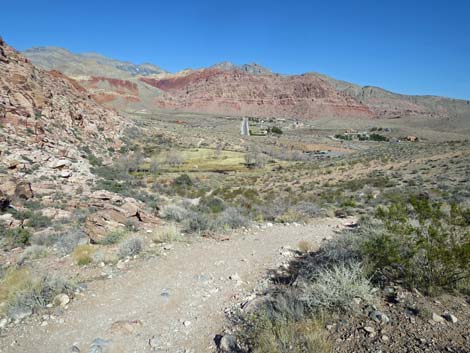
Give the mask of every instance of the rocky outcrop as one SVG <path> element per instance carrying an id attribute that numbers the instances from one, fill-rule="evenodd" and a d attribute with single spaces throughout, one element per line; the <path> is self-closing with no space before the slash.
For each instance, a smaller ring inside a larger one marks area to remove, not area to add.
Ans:
<path id="1" fill-rule="evenodd" d="M 125 228 L 130 226 L 139 229 L 150 229 L 161 222 L 154 216 L 145 211 L 145 207 L 143 203 L 132 198 L 124 197 L 102 190 L 93 193 L 89 195 L 90 205 L 98 209 L 98 211 L 88 216 L 85 223 L 85 230 L 92 243 L 100 243 L 109 232 Z"/>
<path id="2" fill-rule="evenodd" d="M 99 160 L 108 164 L 114 156 L 114 150 L 118 150 L 122 145 L 123 130 L 131 125 L 115 112 L 100 105 L 90 98 L 89 93 L 75 81 L 59 72 L 49 72 L 36 68 L 25 58 L 0 39 L 0 208 L 6 208 L 12 203 L 15 207 L 30 199 L 41 202 L 43 215 L 55 219 L 70 217 L 72 209 L 96 206 L 102 213 L 90 218 L 89 224 L 94 223 L 102 227 L 113 228 L 107 223 L 125 224 L 127 220 L 137 219 L 141 224 L 151 224 L 158 221 L 153 217 L 145 213 L 143 205 L 132 198 L 123 198 L 108 192 L 105 197 L 96 197 L 92 190 L 96 179 L 92 172 L 91 161 Z M 60 201 L 62 210 L 56 206 Z M 90 235 L 100 232 L 90 231 Z"/>

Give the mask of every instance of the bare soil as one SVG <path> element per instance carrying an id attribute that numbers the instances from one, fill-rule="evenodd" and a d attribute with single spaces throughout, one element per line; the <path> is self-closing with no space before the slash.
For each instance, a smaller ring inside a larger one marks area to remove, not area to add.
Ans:
<path id="1" fill-rule="evenodd" d="M 27 324 L 9 326 L 0 336 L 0 352 L 21 352 L 52 353 L 69 352 L 73 344 L 83 352 L 94 352 L 89 345 L 97 338 L 103 339 L 102 352 L 148 352 L 152 351 L 171 352 L 210 352 L 215 350 L 214 337 L 224 325 L 225 316 L 224 310 L 249 295 L 266 276 L 268 270 L 278 267 L 285 259 L 284 247 L 296 247 L 301 240 L 309 241 L 316 249 L 324 239 L 329 239 L 350 220 L 322 219 L 308 225 L 273 226 L 255 230 L 245 234 L 234 235 L 223 241 L 203 238 L 191 244 L 177 243 L 163 256 L 147 260 L 131 261 L 129 267 L 118 276 L 111 279 L 91 282 L 84 293 L 75 297 L 66 309 L 53 309 L 45 315 L 29 319 Z"/>

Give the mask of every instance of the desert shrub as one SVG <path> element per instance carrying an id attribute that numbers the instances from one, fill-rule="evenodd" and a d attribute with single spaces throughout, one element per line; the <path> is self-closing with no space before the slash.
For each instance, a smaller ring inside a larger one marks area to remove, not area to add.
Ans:
<path id="1" fill-rule="evenodd" d="M 400 202 L 391 204 L 388 208 L 380 207 L 377 211 L 376 218 L 383 222 L 381 226 L 370 232 L 362 245 L 363 254 L 373 266 L 376 274 L 375 279 L 379 281 L 398 280 L 410 287 L 414 287 L 429 293 L 442 289 L 455 289 L 464 283 L 468 283 L 470 276 L 470 232 L 466 218 L 467 210 L 453 204 L 448 213 L 443 210 L 442 204 L 432 201 L 425 197 L 418 197 L 410 196 L 408 204 Z"/>
<path id="2" fill-rule="evenodd" d="M 194 233 L 198 233 L 207 230 L 209 226 L 209 220 L 206 214 L 200 212 L 194 211 L 188 211 L 186 218 L 183 220 L 184 230 L 188 232 Z"/>
<path id="3" fill-rule="evenodd" d="M 35 212 L 30 210 L 27 210 L 23 211 L 17 211 L 13 212 L 13 216 L 17 219 L 22 220 L 27 222 L 28 227 L 35 229 L 38 229 L 45 228 L 51 225 L 51 219 L 48 217 L 43 215 L 39 212 Z"/>
<path id="4" fill-rule="evenodd" d="M 267 162 L 267 158 L 265 154 L 256 150 L 254 150 L 246 153 L 245 152 L 244 158 L 246 166 L 250 167 L 251 168 L 262 168 Z"/>
<path id="5" fill-rule="evenodd" d="M 272 133 L 281 135 L 283 133 L 282 129 L 276 126 L 273 127 L 269 129 L 268 128 L 268 132 L 271 132 Z"/>
<path id="6" fill-rule="evenodd" d="M 245 217 L 239 209 L 233 207 L 229 207 L 220 213 L 213 223 L 211 225 L 212 230 L 229 229 L 235 229 L 243 227 L 248 225 L 249 221 L 247 217 Z"/>
<path id="7" fill-rule="evenodd" d="M 389 139 L 385 136 L 379 134 L 373 133 L 369 135 L 369 140 L 374 141 L 382 142 L 387 141 L 389 141 Z"/>
<path id="8" fill-rule="evenodd" d="M 187 217 L 189 211 L 185 208 L 181 206 L 172 204 L 163 208 L 161 212 L 161 216 L 165 219 L 174 221 L 181 222 Z"/>
<path id="9" fill-rule="evenodd" d="M 298 321 L 287 319 L 276 319 L 270 318 L 262 312 L 248 318 L 238 336 L 239 344 L 243 352 L 264 353 L 297 353 L 312 352 L 325 353 L 331 351 L 331 347 L 324 329 L 319 321 L 307 318 Z"/>
<path id="10" fill-rule="evenodd" d="M 72 252 L 78 245 L 86 242 L 87 238 L 86 234 L 80 229 L 73 229 L 66 232 L 57 234 L 54 236 L 55 240 L 55 246 L 61 255 L 66 255 Z M 42 245 L 48 245 L 47 243 Z M 40 245 L 38 242 L 35 243 Z"/>
<path id="11" fill-rule="evenodd" d="M 289 207 L 289 203 L 284 200 L 277 199 L 272 202 L 268 204 L 264 205 L 263 204 L 259 205 L 255 205 L 253 208 L 253 212 L 260 218 L 261 218 L 265 221 L 275 221 L 277 217 L 278 217 L 285 213 Z"/>
<path id="12" fill-rule="evenodd" d="M 17 247 L 22 247 L 27 246 L 31 244 L 31 233 L 28 229 L 20 227 L 16 227 L 18 228 L 7 229 L 4 231 L 3 242 L 3 247 L 7 249 L 11 249 Z"/>
<path id="13" fill-rule="evenodd" d="M 313 245 L 311 242 L 303 240 L 301 240 L 298 244 L 298 246 L 299 250 L 303 253 L 308 253 L 312 251 L 313 249 Z"/>
<path id="14" fill-rule="evenodd" d="M 181 175 L 174 179 L 174 182 L 173 180 L 174 185 L 181 187 L 188 187 L 193 185 L 193 182 L 190 177 L 186 174 L 181 174 Z"/>
<path id="15" fill-rule="evenodd" d="M 182 165 L 184 162 L 184 160 L 182 156 L 177 153 L 173 151 L 171 151 L 167 154 L 166 158 L 165 163 L 170 166 L 175 167 Z"/>
<path id="16" fill-rule="evenodd" d="M 156 243 L 169 243 L 181 240 L 182 238 L 181 234 L 175 224 L 169 224 L 161 227 L 155 230 L 152 236 L 152 240 Z"/>
<path id="17" fill-rule="evenodd" d="M 303 294 L 309 307 L 315 310 L 324 310 L 342 312 L 350 311 L 354 309 L 354 298 L 360 298 L 367 301 L 371 300 L 371 287 L 368 279 L 366 279 L 362 266 L 357 263 L 344 264 L 340 263 L 328 268 L 324 268 L 318 272 L 314 281 L 306 287 Z"/>
<path id="18" fill-rule="evenodd" d="M 28 260 L 32 260 L 44 257 L 48 255 L 48 249 L 44 246 L 36 245 L 32 245 L 27 248 L 24 251 L 19 258 L 18 261 L 19 264 L 23 264 L 24 262 Z"/>
<path id="19" fill-rule="evenodd" d="M 122 243 L 120 245 L 118 252 L 118 256 L 121 258 L 130 257 L 139 254 L 142 250 L 143 246 L 143 242 L 141 238 L 135 237 L 126 240 Z"/>
<path id="20" fill-rule="evenodd" d="M 55 296 L 62 293 L 72 294 L 75 287 L 73 283 L 60 277 L 47 275 L 43 276 L 35 276 L 26 268 L 19 269 L 15 268 L 8 269 L 0 282 L 0 302 L 4 302 L 7 304 L 5 308 L 8 314 L 13 316 L 18 312 L 23 312 L 27 310 L 34 312 L 52 302 Z"/>
<path id="21" fill-rule="evenodd" d="M 352 135 L 337 134 L 333 136 L 335 137 L 335 138 L 343 140 L 351 141 L 353 139 L 352 136 Z"/>
<path id="22" fill-rule="evenodd" d="M 92 245 L 86 244 L 82 244 L 84 245 L 77 245 L 73 251 L 72 255 L 78 265 L 81 266 L 87 265 L 93 262 L 93 254 L 95 250 L 95 249 Z"/>
<path id="23" fill-rule="evenodd" d="M 275 218 L 275 221 L 279 223 L 287 223 L 298 222 L 302 220 L 302 215 L 293 208 L 289 208 L 289 209 L 280 215 Z"/>
<path id="24" fill-rule="evenodd" d="M 118 229 L 116 230 L 111 231 L 104 235 L 103 239 L 99 241 L 99 244 L 104 245 L 109 245 L 116 244 L 128 234 L 126 230 Z"/>
<path id="25" fill-rule="evenodd" d="M 218 197 L 210 196 L 211 197 L 206 197 L 201 199 L 200 203 L 200 207 L 203 208 L 207 208 L 209 212 L 214 213 L 219 213 L 223 211 L 226 207 L 224 200 Z"/>
<path id="26" fill-rule="evenodd" d="M 318 217 L 324 215 L 324 210 L 315 203 L 311 202 L 303 201 L 298 203 L 295 207 L 296 212 L 297 212 L 308 217 Z"/>

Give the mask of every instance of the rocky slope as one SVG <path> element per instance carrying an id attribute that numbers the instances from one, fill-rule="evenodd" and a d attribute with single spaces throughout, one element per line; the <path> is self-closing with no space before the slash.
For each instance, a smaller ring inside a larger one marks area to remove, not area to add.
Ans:
<path id="1" fill-rule="evenodd" d="M 260 73 L 255 75 L 235 68 L 236 69 L 207 69 L 194 72 L 186 76 L 162 79 L 139 78 L 143 81 L 166 92 L 154 100 L 156 107 L 182 110 L 233 115 L 245 115 L 259 117 L 271 117 L 309 119 L 323 117 L 374 117 L 373 113 L 366 107 L 353 98 L 338 92 L 334 87 L 324 80 L 313 75 L 287 76 Z"/>
<path id="2" fill-rule="evenodd" d="M 48 70 L 58 70 L 73 78 L 90 91 L 97 101 L 117 109 L 132 110 L 153 110 L 159 108 L 173 109 L 184 111 L 230 115 L 245 115 L 270 118 L 311 119 L 327 117 L 336 118 L 395 118 L 408 117 L 439 118 L 466 117 L 470 116 L 470 103 L 466 101 L 430 96 L 410 96 L 393 93 L 376 87 L 362 86 L 334 79 L 318 73 L 310 73 L 302 75 L 279 75 L 257 64 L 236 65 L 230 62 L 223 62 L 206 69 L 186 70 L 172 74 L 152 65 L 135 65 L 106 58 L 97 54 L 73 54 L 66 50 L 57 48 L 44 47 L 27 50 L 25 54 L 34 63 Z"/>
<path id="3" fill-rule="evenodd" d="M 92 201 L 99 208 L 107 209 L 114 195 L 97 196 L 93 189 L 96 178 L 91 172 L 92 165 L 109 162 L 123 144 L 122 139 L 124 130 L 132 126 L 116 113 L 96 103 L 84 88 L 68 77 L 57 71 L 47 72 L 35 67 L 24 57 L 0 39 L 0 202 L 2 206 L 0 223 L 4 223 L 8 227 L 24 226 L 23 222 L 13 217 L 8 211 L 7 206 L 11 203 L 20 210 L 24 201 L 31 199 L 41 204 L 41 212 L 51 218 L 70 218 L 72 209 L 87 208 Z M 129 215 L 138 213 L 139 205 L 135 200 L 121 200 L 123 204 L 131 204 L 123 214 Z M 98 214 L 95 223 L 99 223 L 100 219 Z M 106 211 L 103 217 L 111 217 Z"/>

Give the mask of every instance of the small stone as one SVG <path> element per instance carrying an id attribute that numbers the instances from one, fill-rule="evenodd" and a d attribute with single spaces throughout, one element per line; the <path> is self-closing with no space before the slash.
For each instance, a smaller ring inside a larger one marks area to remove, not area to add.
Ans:
<path id="1" fill-rule="evenodd" d="M 387 324 L 390 320 L 387 315 L 380 311 L 376 310 L 373 310 L 369 315 L 370 318 L 375 321 L 379 323 Z"/>
<path id="2" fill-rule="evenodd" d="M 449 313 L 445 313 L 443 316 L 443 318 L 449 322 L 453 323 L 457 323 L 458 321 L 458 319 L 453 315 Z"/>
<path id="3" fill-rule="evenodd" d="M 62 293 L 55 296 L 53 301 L 54 305 L 64 307 L 70 302 L 70 298 L 67 294 L 63 293 Z"/>
<path id="4" fill-rule="evenodd" d="M 334 325 L 333 325 L 329 324 L 331 325 L 326 325 L 326 329 L 329 331 L 331 331 L 334 327 Z"/>
<path id="5" fill-rule="evenodd" d="M 118 268 L 116 269 L 123 270 L 127 269 L 128 266 L 126 262 L 120 260 L 120 262 L 119 260 L 116 266 Z"/>
<path id="6" fill-rule="evenodd" d="M 90 346 L 90 348 L 89 353 L 101 353 L 106 350 L 109 345 L 111 344 L 111 340 L 107 340 L 99 338 L 95 338 L 97 339 L 94 339 Z"/>
<path id="7" fill-rule="evenodd" d="M 359 306 L 361 304 L 362 300 L 361 298 L 356 297 L 351 300 L 353 301 L 355 305 Z"/>
<path id="8" fill-rule="evenodd" d="M 383 342 L 388 342 L 389 341 L 389 337 L 385 335 L 384 334 L 381 338 Z"/>
<path id="9" fill-rule="evenodd" d="M 365 331 L 370 334 L 375 334 L 375 329 L 373 327 L 367 326 L 363 328 L 364 330 Z"/>
<path id="10" fill-rule="evenodd" d="M 48 322 L 47 321 L 43 321 L 41 324 L 41 328 L 42 327 L 48 326 Z"/>
<path id="11" fill-rule="evenodd" d="M 191 321 L 186 320 L 186 321 L 183 322 L 183 324 L 186 328 L 187 327 L 191 325 Z"/>
<path id="12" fill-rule="evenodd" d="M 441 316 L 435 313 L 432 313 L 432 319 L 434 322 L 441 323 L 445 321 L 445 319 Z"/>
<path id="13" fill-rule="evenodd" d="M 236 339 L 234 336 L 230 335 L 225 335 L 220 338 L 218 345 L 218 347 L 220 352 L 231 352 L 237 349 Z"/>
<path id="14" fill-rule="evenodd" d="M 229 276 L 229 279 L 235 281 L 240 281 L 240 277 L 237 272 L 236 274 L 235 272 L 235 274 Z"/>
<path id="15" fill-rule="evenodd" d="M 8 323 L 8 320 L 5 318 L 4 318 L 0 320 L 0 329 L 4 329 Z"/>
<path id="16" fill-rule="evenodd" d="M 74 344 L 70 349 L 69 352 L 72 353 L 80 353 L 80 350 L 77 345 Z"/>
<path id="17" fill-rule="evenodd" d="M 154 336 L 149 339 L 149 345 L 152 350 L 157 350 L 159 346 L 159 342 L 157 338 Z"/>
<path id="18" fill-rule="evenodd" d="M 169 251 L 173 249 L 174 247 L 174 245 L 172 244 L 167 244 L 163 246 L 163 249 Z"/>

